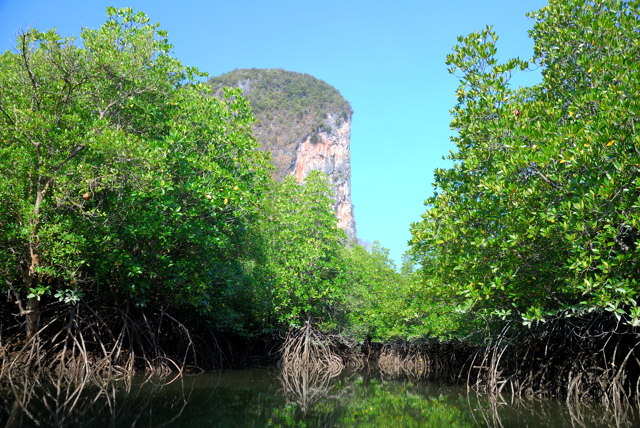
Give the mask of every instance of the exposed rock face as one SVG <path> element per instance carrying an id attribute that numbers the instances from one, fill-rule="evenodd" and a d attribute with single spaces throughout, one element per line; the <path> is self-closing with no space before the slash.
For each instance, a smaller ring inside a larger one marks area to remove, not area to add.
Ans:
<path id="1" fill-rule="evenodd" d="M 351 240 L 356 237 L 355 221 L 353 213 L 353 206 L 351 201 L 350 168 L 350 119 L 342 122 L 329 114 L 326 120 L 331 129 L 327 131 L 321 131 L 316 134 L 309 135 L 297 146 L 295 161 L 295 176 L 300 183 L 311 170 L 319 170 L 325 172 L 331 181 L 333 187 L 334 197 L 336 203 L 335 208 L 338 224 L 346 233 Z"/>
<path id="2" fill-rule="evenodd" d="M 255 127 L 256 136 L 263 149 L 270 151 L 276 170 L 275 175 L 278 180 L 293 174 L 300 183 L 311 170 L 319 170 L 327 174 L 332 185 L 335 203 L 335 210 L 339 225 L 351 240 L 356 237 L 356 228 L 351 199 L 350 134 L 352 112 L 348 103 L 335 88 L 311 76 L 282 70 L 261 70 L 253 69 L 235 71 L 209 80 L 215 91 L 224 86 L 240 87 L 251 103 L 258 122 Z"/>

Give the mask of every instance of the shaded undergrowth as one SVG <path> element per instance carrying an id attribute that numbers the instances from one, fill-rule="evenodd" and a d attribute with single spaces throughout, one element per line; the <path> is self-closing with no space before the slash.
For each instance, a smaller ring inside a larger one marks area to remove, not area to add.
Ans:
<path id="1" fill-rule="evenodd" d="M 513 323 L 504 323 L 481 344 L 474 345 L 458 341 L 421 340 L 412 342 L 400 341 L 378 346 L 376 363 L 380 370 L 387 374 L 466 384 L 470 388 L 486 394 L 497 394 L 505 392 L 522 397 L 558 397 L 570 402 L 594 401 L 613 406 L 640 402 L 640 331 L 608 314 L 593 313 L 582 317 L 558 318 L 529 328 Z"/>
<path id="2" fill-rule="evenodd" d="M 24 375 L 52 374 L 71 382 L 84 381 L 89 378 L 118 379 L 140 373 L 160 375 L 195 373 L 205 370 L 238 366 L 279 364 L 283 381 L 303 405 L 311 400 L 308 385 L 324 385 L 347 369 L 374 368 L 389 376 L 441 381 L 466 385 L 471 389 L 490 395 L 504 393 L 519 397 L 557 397 L 569 402 L 590 401 L 613 407 L 640 402 L 640 331 L 606 313 L 593 313 L 578 317 L 559 318 L 527 328 L 515 323 L 503 323 L 486 335 L 485 343 L 427 339 L 379 344 L 359 344 L 336 334 L 323 333 L 308 323 L 299 328 L 293 328 L 283 337 L 237 337 L 219 334 L 193 316 L 179 318 L 165 309 L 95 301 L 80 303 L 72 307 L 57 302 L 44 305 L 39 333 L 29 339 L 22 333 L 25 327 L 8 303 L 1 307 L 0 380 Z"/>
<path id="3" fill-rule="evenodd" d="M 512 423 L 509 414 L 537 407 L 554 415 L 554 406 L 545 407 L 544 403 L 565 402 L 568 412 L 566 426 L 632 426 L 637 414 L 637 406 L 640 399 L 640 335 L 636 329 L 608 314 L 594 313 L 582 317 L 560 318 L 529 328 L 511 322 L 492 327 L 493 333 L 482 343 L 427 339 L 341 348 L 335 336 L 323 334 L 309 325 L 290 331 L 283 348 L 281 379 L 289 400 L 303 412 L 312 411 L 327 400 L 342 400 L 342 393 L 335 386 L 338 379 L 347 374 L 350 362 L 358 361 L 360 368 L 378 371 L 384 378 L 403 379 L 416 385 L 424 381 L 468 386 L 469 406 L 475 425 L 506 426 Z M 484 405 L 479 405 L 476 393 L 485 398 Z M 602 411 L 592 411 L 595 404 Z"/>
<path id="4" fill-rule="evenodd" d="M 25 334 L 24 319 L 15 313 L 15 309 L 10 303 L 0 306 L 0 379 L 20 375 L 56 374 L 74 382 L 89 377 L 120 378 L 143 373 L 147 375 L 161 375 L 195 373 L 207 370 L 235 366 L 269 364 L 276 360 L 279 341 L 271 335 L 249 338 L 227 333 L 217 332 L 203 320 L 193 316 L 177 316 L 175 310 L 149 306 L 142 308 L 132 304 L 103 301 L 87 301 L 71 306 L 57 302 L 44 303 L 38 333 L 29 339 Z"/>

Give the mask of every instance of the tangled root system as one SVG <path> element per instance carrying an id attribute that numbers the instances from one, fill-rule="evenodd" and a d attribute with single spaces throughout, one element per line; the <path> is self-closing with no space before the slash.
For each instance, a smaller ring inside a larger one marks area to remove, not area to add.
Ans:
<path id="1" fill-rule="evenodd" d="M 313 327 L 310 323 L 306 323 L 302 328 L 292 328 L 289 332 L 283 344 L 281 361 L 284 372 L 294 372 L 311 371 L 328 373 L 330 377 L 336 376 L 344 369 L 345 365 L 341 357 L 335 351 L 335 347 L 330 337 L 321 333 Z"/>
<path id="2" fill-rule="evenodd" d="M 624 403 L 637 402 L 640 397 L 640 334 L 637 329 L 607 314 L 595 313 L 588 316 L 576 318 L 558 318 L 530 329 L 524 329 L 506 325 L 500 334 L 485 346 L 477 350 L 468 368 L 468 383 L 476 389 L 490 393 L 505 391 L 518 395 L 563 397 L 568 402 L 591 401 L 596 400 L 608 405 L 616 406 Z"/>
<path id="3" fill-rule="evenodd" d="M 562 397 L 568 402 L 597 401 L 609 406 L 640 402 L 640 330 L 606 314 L 594 313 L 587 316 L 571 318 L 558 318 L 530 328 L 513 323 L 504 324 L 497 334 L 491 335 L 486 344 L 473 346 L 459 341 L 442 342 L 433 340 L 414 342 L 399 342 L 383 345 L 378 355 L 377 364 L 381 371 L 390 375 L 402 375 L 449 382 L 465 382 L 471 389 L 488 394 L 507 392 L 519 397 Z"/>
<path id="4" fill-rule="evenodd" d="M 76 306 L 65 305 L 57 302 L 46 305 L 42 313 L 40 330 L 28 340 L 23 333 L 24 326 L 17 322 L 3 329 L 4 339 L 0 348 L 0 378 L 13 376 L 17 373 L 54 373 L 73 382 L 91 376 L 99 376 L 109 378 L 128 376 L 140 372 L 163 375 L 194 370 L 199 366 L 209 367 L 216 366 L 216 357 L 221 358 L 213 333 L 201 328 L 196 336 L 192 333 L 194 326 L 189 327 L 162 308 L 140 308 L 127 304 L 120 306 L 101 303 L 80 303 Z M 2 316 L 4 322 L 12 320 L 12 315 L 4 312 Z M 206 361 L 198 360 L 201 355 L 212 356 Z"/>

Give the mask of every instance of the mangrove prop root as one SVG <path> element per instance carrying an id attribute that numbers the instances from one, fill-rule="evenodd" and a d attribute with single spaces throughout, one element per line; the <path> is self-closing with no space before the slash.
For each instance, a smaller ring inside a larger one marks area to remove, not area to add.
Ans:
<path id="1" fill-rule="evenodd" d="M 7 417 L 5 426 L 77 426 L 80 419 L 87 425 L 96 426 L 104 425 L 105 421 L 113 420 L 120 414 L 133 414 L 139 423 L 146 425 L 145 420 L 152 412 L 153 407 L 158 405 L 157 401 L 162 399 L 164 408 L 172 409 L 174 413 L 170 420 L 164 421 L 163 426 L 170 426 L 184 411 L 192 393 L 191 386 L 183 384 L 183 388 L 175 389 L 168 396 L 164 394 L 158 395 L 164 386 L 183 378 L 176 374 L 169 377 L 148 376 L 143 380 L 132 381 L 131 376 L 118 379 L 108 379 L 102 376 L 80 377 L 73 381 L 62 375 L 42 372 L 38 374 L 16 374 L 9 378 L 0 379 L 0 384 L 6 392 L 0 398 L 0 408 Z"/>
<path id="2" fill-rule="evenodd" d="M 453 341 L 424 340 L 413 342 L 401 341 L 385 344 L 378 353 L 376 361 L 377 367 L 384 373 L 391 376 L 407 376 L 413 378 L 421 378 L 453 382 L 459 382 L 461 378 L 460 368 L 465 364 L 472 352 L 472 347 L 461 342 Z"/>
<path id="3" fill-rule="evenodd" d="M 328 396 L 332 389 L 332 382 L 345 368 L 356 369 L 363 368 L 366 361 L 365 357 L 355 342 L 350 342 L 345 338 L 335 335 L 327 335 L 315 329 L 309 322 L 300 328 L 291 328 L 282 345 L 281 352 L 281 372 L 280 376 L 284 391 L 289 400 L 298 404 L 304 412 L 315 402 Z"/>
<path id="4" fill-rule="evenodd" d="M 303 327 L 291 329 L 282 346 L 281 359 L 282 368 L 284 372 L 319 371 L 327 373 L 331 377 L 337 376 L 344 369 L 345 365 L 342 359 L 334 350 L 334 344 L 331 338 L 321 333 L 313 327 L 310 323 L 306 323 Z"/>
<path id="5" fill-rule="evenodd" d="M 289 401 L 297 403 L 304 412 L 314 403 L 328 396 L 331 390 L 331 382 L 335 377 L 335 372 L 329 371 L 310 369 L 308 367 L 301 369 L 293 369 L 283 370 L 280 377 L 281 382 L 286 396 Z"/>
<path id="6" fill-rule="evenodd" d="M 559 318 L 528 328 L 515 324 L 506 323 L 493 333 L 485 344 L 472 346 L 463 342 L 428 340 L 413 342 L 397 342 L 383 346 L 378 355 L 377 364 L 381 371 L 390 375 L 400 375 L 451 382 L 466 382 L 469 388 L 487 394 L 498 395 L 504 391 L 518 397 L 559 397 L 570 403 L 598 401 L 610 408 L 620 408 L 626 404 L 640 402 L 640 330 L 604 313 L 594 313 L 578 317 Z"/>
<path id="7" fill-rule="evenodd" d="M 110 378 L 126 377 L 138 372 L 165 375 L 199 370 L 199 366 L 216 367 L 220 360 L 220 350 L 210 330 L 202 327 L 196 334 L 180 320 L 161 308 L 138 308 L 132 305 L 121 305 L 85 302 L 72 306 L 58 302 L 53 302 L 43 306 L 41 327 L 33 336 L 27 338 L 24 333 L 24 323 L 6 322 L 13 319 L 7 305 L 0 307 L 0 316 L 3 320 L 2 342 L 0 346 L 0 379 L 26 373 L 53 373 L 74 382 L 94 376 Z M 210 357 L 204 361 L 198 361 L 204 357 Z"/>

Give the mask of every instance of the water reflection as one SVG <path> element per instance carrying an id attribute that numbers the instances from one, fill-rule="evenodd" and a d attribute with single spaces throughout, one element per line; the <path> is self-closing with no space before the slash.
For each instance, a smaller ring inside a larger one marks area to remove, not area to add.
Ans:
<path id="1" fill-rule="evenodd" d="M 123 421 L 132 424 L 144 420 L 144 425 L 159 426 L 163 423 L 169 424 L 181 418 L 184 410 L 191 399 L 192 388 L 178 377 L 156 378 L 124 378 L 116 380 L 112 379 L 88 378 L 71 381 L 59 378 L 36 378 L 24 376 L 19 379 L 13 378 L 1 385 L 0 400 L 2 412 L 0 418 L 6 427 L 41 426 L 70 427 L 101 427 L 118 425 Z M 154 424 L 154 415 L 161 413 L 167 415 L 160 424 Z M 172 394 L 163 394 L 166 389 L 172 389 Z"/>
<path id="2" fill-rule="evenodd" d="M 508 395 L 496 397 L 490 399 L 472 394 L 468 394 L 467 407 L 473 411 L 474 423 L 478 426 L 507 427 L 542 427 L 547 426 L 570 427 L 635 427 L 640 426 L 640 416 L 636 407 L 628 407 L 609 408 L 589 402 L 574 403 L 570 405 L 554 400 L 540 400 L 520 398 Z"/>
<path id="3" fill-rule="evenodd" d="M 304 412 L 308 411 L 316 402 L 330 398 L 334 398 L 331 393 L 335 388 L 337 383 L 333 381 L 339 375 L 333 372 L 312 370 L 307 368 L 299 370 L 283 370 L 280 375 L 280 379 L 286 398 L 289 403 L 295 403 Z"/>
<path id="4" fill-rule="evenodd" d="M 288 427 L 299 426 L 388 426 L 419 427 L 427 426 L 434 427 L 462 427 L 473 426 L 472 420 L 468 418 L 454 405 L 449 404 L 442 395 L 422 396 L 412 391 L 413 384 L 396 381 L 390 381 L 364 374 L 354 374 L 339 379 L 323 380 L 319 386 L 314 386 L 314 402 L 306 402 L 305 409 L 296 402 L 291 402 L 284 408 L 275 410 L 268 426 Z M 320 387 L 324 388 L 324 395 L 319 394 Z M 283 385 L 287 388 L 289 383 L 285 381 Z M 300 391 L 296 391 L 296 396 L 300 396 Z"/>
<path id="5" fill-rule="evenodd" d="M 52 378 L 45 379 L 21 378 L 0 384 L 0 427 L 54 426 L 58 427 L 153 426 L 187 427 L 192 426 L 285 427 L 365 426 L 446 427 L 490 426 L 505 427 L 569 426 L 576 427 L 617 426 L 640 426 L 637 410 L 629 408 L 616 412 L 588 404 L 569 407 L 553 400 L 526 400 L 511 396 L 487 398 L 469 392 L 464 388 L 383 376 L 378 373 L 356 372 L 333 377 L 309 372 L 287 374 L 269 370 L 237 370 L 202 375 L 171 378 L 86 379 L 82 381 L 68 382 Z"/>

